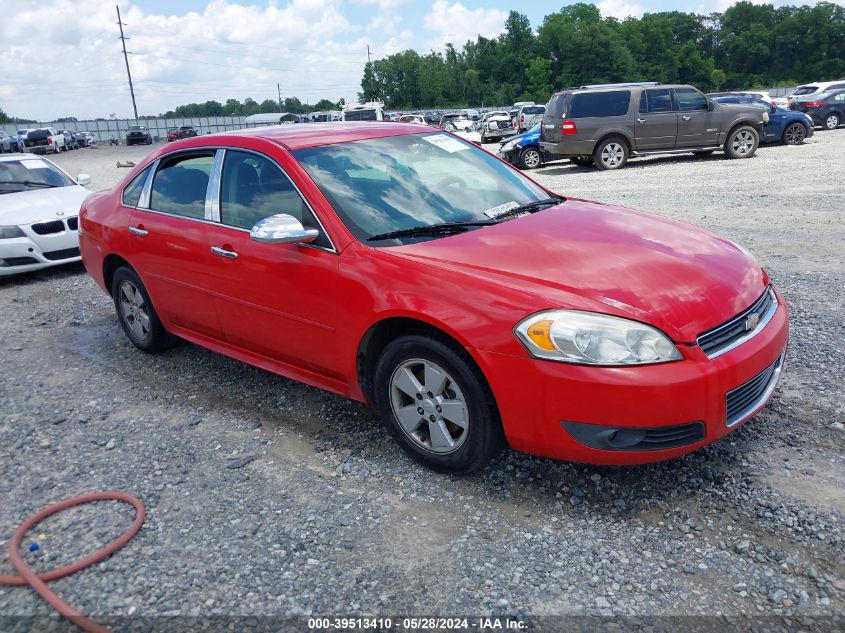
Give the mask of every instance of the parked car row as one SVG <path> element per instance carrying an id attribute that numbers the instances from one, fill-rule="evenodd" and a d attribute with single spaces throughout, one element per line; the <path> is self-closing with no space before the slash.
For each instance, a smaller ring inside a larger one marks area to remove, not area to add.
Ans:
<path id="1" fill-rule="evenodd" d="M 20 129 L 16 134 L 10 135 L 0 129 L 0 153 L 17 152 L 24 152 L 28 150 L 33 153 L 54 153 L 87 147 L 95 143 L 93 135 L 88 131 L 74 132 L 67 130 L 56 130 L 52 128 Z"/>
<path id="2" fill-rule="evenodd" d="M 501 139 L 499 155 L 522 169 L 531 169 L 553 160 L 567 159 L 578 165 L 593 165 L 602 170 L 622 168 L 631 156 L 655 153 L 693 153 L 700 156 L 722 150 L 728 158 L 748 158 L 754 155 L 760 143 L 780 143 L 796 145 L 813 136 L 815 126 L 833 130 L 845 120 L 845 83 L 831 82 L 799 87 L 788 99 L 788 109 L 781 106 L 765 92 L 753 91 L 711 93 L 706 95 L 689 85 L 665 85 L 656 82 L 592 85 L 558 91 L 549 100 L 541 123 L 520 134 Z"/>

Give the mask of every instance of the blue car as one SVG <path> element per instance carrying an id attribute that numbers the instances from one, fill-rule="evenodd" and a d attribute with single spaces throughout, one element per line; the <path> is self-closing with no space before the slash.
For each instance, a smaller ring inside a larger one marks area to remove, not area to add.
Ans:
<path id="1" fill-rule="evenodd" d="M 753 96 L 739 94 L 714 97 L 713 101 L 719 103 L 740 103 L 757 105 L 769 112 L 769 120 L 764 129 L 764 133 L 761 142 L 770 143 L 781 143 L 791 145 L 801 144 L 805 139 L 814 136 L 814 122 L 809 116 L 801 112 L 781 108 Z"/>
<path id="2" fill-rule="evenodd" d="M 556 160 L 565 158 L 544 151 L 539 145 L 540 133 L 540 123 L 528 130 L 518 135 L 503 139 L 500 143 L 499 156 L 520 169 L 532 169 L 552 160 Z"/>

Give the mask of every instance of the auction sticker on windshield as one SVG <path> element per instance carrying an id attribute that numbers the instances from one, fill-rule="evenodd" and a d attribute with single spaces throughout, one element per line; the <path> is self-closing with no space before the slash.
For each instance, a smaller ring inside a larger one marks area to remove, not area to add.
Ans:
<path id="1" fill-rule="evenodd" d="M 506 203 L 489 208 L 482 212 L 489 217 L 494 218 L 512 209 L 517 208 L 521 205 L 514 201 L 511 201 Z"/>
<path id="2" fill-rule="evenodd" d="M 20 164 L 29 169 L 49 169 L 49 166 L 43 161 L 39 159 L 25 159 L 20 161 Z"/>
<path id="3" fill-rule="evenodd" d="M 421 137 L 426 141 L 441 148 L 449 153 L 453 153 L 459 151 L 468 150 L 469 146 L 446 134 L 434 134 Z"/>

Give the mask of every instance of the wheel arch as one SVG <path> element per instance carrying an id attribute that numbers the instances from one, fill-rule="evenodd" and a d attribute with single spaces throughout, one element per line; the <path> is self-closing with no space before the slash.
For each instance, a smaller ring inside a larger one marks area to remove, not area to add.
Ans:
<path id="1" fill-rule="evenodd" d="M 137 271 L 126 259 L 119 255 L 114 253 L 110 253 L 103 260 L 102 270 L 104 286 L 108 293 L 111 295 L 112 282 L 115 272 L 122 266 L 127 266 L 138 274 Z"/>
<path id="2" fill-rule="evenodd" d="M 431 336 L 446 344 L 464 351 L 476 366 L 491 392 L 489 383 L 470 345 L 461 336 L 446 325 L 423 319 L 417 315 L 396 314 L 384 316 L 370 326 L 362 336 L 357 347 L 355 360 L 358 385 L 365 401 L 371 402 L 373 398 L 373 379 L 377 362 L 386 346 L 392 341 L 402 336 L 415 334 Z"/>
<path id="3" fill-rule="evenodd" d="M 623 130 L 617 129 L 612 129 L 601 132 L 602 133 L 596 141 L 593 147 L 593 151 L 591 155 L 594 155 L 596 150 L 599 146 L 602 143 L 610 138 L 618 138 L 625 142 L 629 156 L 634 150 L 633 139 L 628 136 Z"/>

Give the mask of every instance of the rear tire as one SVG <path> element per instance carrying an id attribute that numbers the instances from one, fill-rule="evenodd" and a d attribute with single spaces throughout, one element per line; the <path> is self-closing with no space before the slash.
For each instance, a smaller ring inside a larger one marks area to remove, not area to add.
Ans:
<path id="1" fill-rule="evenodd" d="M 626 164 L 629 156 L 629 151 L 627 145 L 623 139 L 619 137 L 610 137 L 600 142 L 593 154 L 593 161 L 596 167 L 601 170 L 612 170 L 621 168 Z"/>
<path id="2" fill-rule="evenodd" d="M 782 136 L 782 142 L 787 145 L 796 145 L 800 144 L 805 140 L 807 133 L 807 128 L 800 123 L 796 122 L 788 125 L 785 129 Z"/>
<path id="3" fill-rule="evenodd" d="M 724 152 L 731 159 L 749 158 L 753 156 L 759 146 L 759 135 L 756 129 L 748 125 L 740 125 L 729 133 L 724 145 Z"/>
<path id="4" fill-rule="evenodd" d="M 131 342 L 139 349 L 148 353 L 156 353 L 164 350 L 169 346 L 171 339 L 159 319 L 144 285 L 135 271 L 127 266 L 122 266 L 115 271 L 112 281 L 111 292 L 118 318 L 125 333 Z"/>
<path id="5" fill-rule="evenodd" d="M 830 113 L 825 117 L 824 124 L 824 128 L 827 130 L 831 130 L 836 129 L 839 125 L 841 121 L 839 114 L 835 113 Z"/>
<path id="6" fill-rule="evenodd" d="M 497 408 L 483 376 L 467 352 L 444 339 L 426 335 L 410 335 L 398 338 L 387 345 L 377 363 L 374 375 L 374 402 L 386 426 L 403 450 L 416 461 L 438 472 L 453 473 L 468 473 L 483 467 L 498 454 L 506 444 Z"/>
<path id="7" fill-rule="evenodd" d="M 542 163 L 542 155 L 539 149 L 535 147 L 529 147 L 522 150 L 520 153 L 518 161 L 519 165 L 522 169 L 529 170 L 539 167 Z"/>

